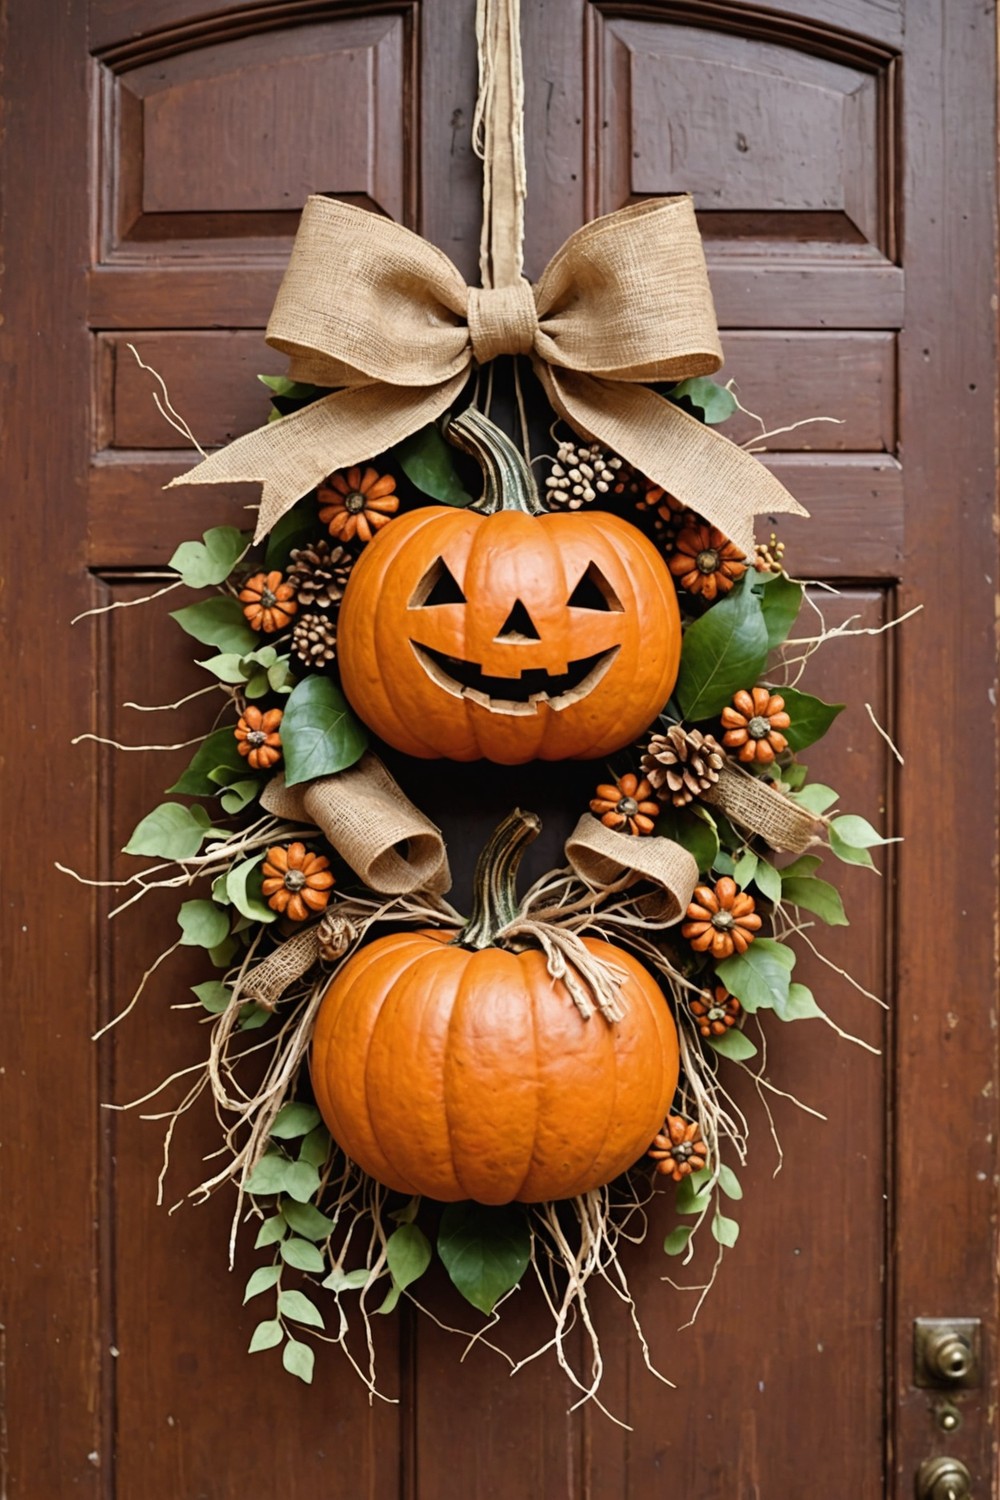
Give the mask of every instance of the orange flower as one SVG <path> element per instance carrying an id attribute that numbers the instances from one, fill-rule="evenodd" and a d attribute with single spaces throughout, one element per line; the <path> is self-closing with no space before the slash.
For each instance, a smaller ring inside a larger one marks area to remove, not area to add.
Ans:
<path id="1" fill-rule="evenodd" d="M 669 559 L 668 566 L 672 574 L 689 593 L 699 594 L 708 602 L 712 602 L 719 596 L 727 593 L 746 571 L 746 564 L 738 547 L 726 538 L 720 530 L 705 523 L 697 523 L 685 527 L 677 538 L 673 555 Z"/>
<path id="2" fill-rule="evenodd" d="M 751 691 L 741 690 L 733 696 L 734 707 L 724 707 L 721 717 L 722 725 L 727 731 L 723 737 L 723 744 L 730 748 L 739 748 L 738 759 L 745 763 L 771 764 L 776 754 L 787 749 L 787 737 L 778 731 L 789 728 L 791 720 L 784 710 L 784 698 L 772 694 L 768 688 L 756 686 Z"/>
<path id="3" fill-rule="evenodd" d="M 237 748 L 240 755 L 246 757 L 251 768 L 255 770 L 268 770 L 281 759 L 281 739 L 278 731 L 283 717 L 282 709 L 272 709 L 264 712 L 254 705 L 248 705 L 239 719 L 234 733 L 238 743 Z"/>
<path id="4" fill-rule="evenodd" d="M 650 835 L 653 831 L 655 822 L 661 810 L 649 781 L 628 773 L 614 782 L 597 786 L 595 798 L 590 802 L 590 809 L 608 828 L 625 831 L 634 836 Z"/>
<path id="5" fill-rule="evenodd" d="M 707 990 L 697 997 L 689 1000 L 689 1008 L 696 1021 L 701 1035 L 705 1038 L 722 1035 L 736 1024 L 742 1010 L 741 1002 L 729 993 L 724 985 L 718 984 L 714 988 L 714 992 Z"/>
<path id="6" fill-rule="evenodd" d="M 374 468 L 368 467 L 362 476 L 361 468 L 356 467 L 333 474 L 319 489 L 320 519 L 327 523 L 330 535 L 346 542 L 356 537 L 366 544 L 380 527 L 386 524 L 399 508 L 399 497 L 394 493 L 396 481 L 392 475 L 380 476 Z"/>
<path id="7" fill-rule="evenodd" d="M 288 845 L 271 846 L 267 851 L 262 868 L 263 876 L 262 889 L 270 907 L 295 922 L 300 922 L 326 908 L 334 881 L 327 858 L 307 851 L 304 843 L 294 842 Z"/>
<path id="8" fill-rule="evenodd" d="M 656 1172 L 671 1177 L 678 1183 L 685 1177 L 705 1168 L 708 1158 L 708 1152 L 697 1124 L 688 1122 L 681 1116 L 668 1116 L 663 1132 L 655 1137 L 653 1146 L 647 1154 L 657 1162 Z"/>
<path id="9" fill-rule="evenodd" d="M 243 612 L 251 628 L 270 634 L 287 626 L 298 608 L 292 585 L 284 581 L 282 573 L 276 570 L 267 573 L 261 572 L 248 579 L 238 597 L 244 605 Z"/>
<path id="10" fill-rule="evenodd" d="M 713 959 L 722 960 L 737 952 L 742 954 L 752 942 L 763 921 L 755 912 L 755 902 L 750 896 L 740 892 L 734 880 L 724 875 L 713 888 L 701 884 L 695 888 L 693 901 L 686 911 L 687 920 L 680 930 L 696 952 L 710 951 Z"/>

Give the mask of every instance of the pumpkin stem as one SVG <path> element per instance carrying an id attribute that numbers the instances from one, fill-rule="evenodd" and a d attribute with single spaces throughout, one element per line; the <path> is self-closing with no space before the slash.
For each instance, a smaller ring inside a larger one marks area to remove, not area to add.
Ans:
<path id="1" fill-rule="evenodd" d="M 497 827 L 479 855 L 474 875 L 472 915 L 465 928 L 455 941 L 458 945 L 476 950 L 491 947 L 500 931 L 514 920 L 519 910 L 516 888 L 517 872 L 527 845 L 535 839 L 541 830 L 541 821 L 536 814 L 516 809 Z"/>
<path id="2" fill-rule="evenodd" d="M 488 516 L 500 510 L 516 510 L 532 515 L 544 514 L 545 510 L 539 499 L 534 477 L 522 454 L 504 432 L 474 407 L 470 407 L 449 423 L 445 430 L 445 436 L 450 442 L 475 458 L 481 467 L 484 478 L 483 496 L 468 508 Z"/>

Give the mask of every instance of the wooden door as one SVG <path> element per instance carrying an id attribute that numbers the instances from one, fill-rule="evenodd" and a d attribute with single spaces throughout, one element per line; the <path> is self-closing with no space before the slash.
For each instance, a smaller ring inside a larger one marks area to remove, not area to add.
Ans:
<path id="1" fill-rule="evenodd" d="M 786 9 L 731 0 L 532 0 L 525 4 L 530 275 L 580 222 L 639 197 L 691 190 L 700 210 L 725 348 L 744 403 L 781 427 L 818 412 L 841 420 L 788 433 L 766 459 L 813 512 L 812 523 L 781 526 L 794 572 L 840 589 L 828 613 L 873 630 L 918 603 L 924 611 L 898 633 L 849 636 L 825 652 L 813 689 L 852 705 L 812 761 L 878 826 L 907 834 L 879 881 L 861 871 L 844 886 L 854 926 L 827 951 L 890 1006 L 884 1012 L 829 968 L 809 975 L 838 1024 L 882 1050 L 875 1057 L 816 1024 L 770 1028 L 768 1077 L 828 1117 L 825 1123 L 774 1097 L 782 1172 L 754 1091 L 734 1084 L 754 1123 L 741 1236 L 694 1328 L 659 1247 L 672 1218 L 665 1201 L 629 1267 L 654 1358 L 679 1388 L 654 1382 L 614 1298 L 599 1307 L 607 1372 L 601 1397 L 629 1431 L 591 1407 L 569 1414 L 570 1388 L 544 1359 L 509 1380 L 505 1364 L 411 1311 L 378 1330 L 382 1401 L 369 1396 L 335 1349 L 323 1349 L 311 1390 L 245 1350 L 252 1317 L 238 1309 L 244 1279 L 225 1270 L 227 1202 L 166 1212 L 196 1180 L 213 1138 L 207 1112 L 184 1122 L 158 1208 L 159 1127 L 98 1107 L 135 1097 L 198 1058 L 201 1038 L 183 1003 L 202 971 L 185 949 L 152 976 L 136 1014 L 97 1048 L 88 1037 L 119 1008 L 174 926 L 168 903 L 104 922 L 108 901 L 53 871 L 53 860 L 108 879 L 123 867 L 115 853 L 185 755 L 134 756 L 68 740 L 85 731 L 133 743 L 176 743 L 202 731 L 197 705 L 147 716 L 121 704 L 180 700 L 197 685 L 164 601 L 68 624 L 83 609 L 152 593 L 177 542 L 221 521 L 240 522 L 253 491 L 160 490 L 191 458 L 157 416 L 128 343 L 161 372 L 204 445 L 216 445 L 264 418 L 255 372 L 281 369 L 260 338 L 306 192 L 329 191 L 419 228 L 473 276 L 479 217 L 478 169 L 468 141 L 475 87 L 473 0 L 260 0 L 37 0 L 6 13 L 3 163 L 3 448 L 7 690 L 2 737 L 7 978 L 2 1140 L 7 1408 L 1 1492 L 12 1499 L 228 1497 L 665 1497 L 908 1496 L 921 1459 L 952 1451 L 973 1471 L 975 1496 L 991 1495 L 996 1119 L 994 976 L 994 26 L 992 6 L 968 0 L 801 0 Z M 961 1428 L 942 1431 L 939 1394 L 913 1385 L 913 1318 L 932 1314 L 983 1318 L 985 1375 L 957 1398 Z M 411 778 L 461 852 L 497 807 L 529 785 L 560 842 L 556 780 L 498 774 L 484 803 L 476 773 L 458 775 L 445 799 L 432 771 Z M 544 1314 L 526 1289 L 503 1320 L 515 1356 L 537 1344 Z M 476 1328 L 438 1284 L 425 1297 L 443 1321 Z M 904 750 L 900 768 L 868 718 L 866 703 Z"/>

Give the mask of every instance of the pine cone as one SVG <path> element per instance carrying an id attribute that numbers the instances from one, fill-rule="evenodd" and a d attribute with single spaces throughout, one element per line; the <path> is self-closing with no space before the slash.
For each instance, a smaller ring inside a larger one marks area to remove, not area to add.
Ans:
<path id="1" fill-rule="evenodd" d="M 579 447 L 574 441 L 561 441 L 557 449 L 557 460 L 545 482 L 547 503 L 553 508 L 579 509 L 583 504 L 594 502 L 598 496 L 622 492 L 629 475 L 623 459 L 594 444 Z"/>
<path id="2" fill-rule="evenodd" d="M 642 758 L 642 769 L 661 802 L 670 801 L 676 807 L 683 807 L 719 780 L 719 773 L 725 761 L 725 753 L 715 738 L 696 729 L 686 729 L 680 725 L 673 725 L 663 734 L 656 734 L 650 739 Z"/>
<path id="3" fill-rule="evenodd" d="M 293 549 L 287 579 L 294 587 L 299 605 L 306 609 L 316 608 L 327 609 L 339 604 L 349 577 L 353 559 L 343 546 L 330 544 L 325 539 L 317 541 L 306 547 Z"/>
<path id="4" fill-rule="evenodd" d="M 326 911 L 317 926 L 317 936 L 320 958 L 327 963 L 334 963 L 346 953 L 358 936 L 358 930 L 350 919 L 336 912 Z"/>
<path id="5" fill-rule="evenodd" d="M 295 654 L 306 666 L 320 669 L 334 661 L 336 656 L 336 625 L 332 619 L 316 614 L 305 614 L 297 621 L 292 634 L 292 648 Z"/>

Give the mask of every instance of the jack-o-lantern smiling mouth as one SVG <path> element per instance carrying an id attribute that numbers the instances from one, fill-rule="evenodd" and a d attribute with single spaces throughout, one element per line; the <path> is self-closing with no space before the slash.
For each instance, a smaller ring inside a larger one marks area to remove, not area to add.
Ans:
<path id="1" fill-rule="evenodd" d="M 606 674 L 620 649 L 619 645 L 585 658 L 569 662 L 566 673 L 553 675 L 542 669 L 526 669 L 516 677 L 499 677 L 487 675 L 479 664 L 445 654 L 411 640 L 410 644 L 419 662 L 431 679 L 452 696 L 465 698 L 499 714 L 534 714 L 542 703 L 557 711 L 577 703 L 594 689 Z"/>

